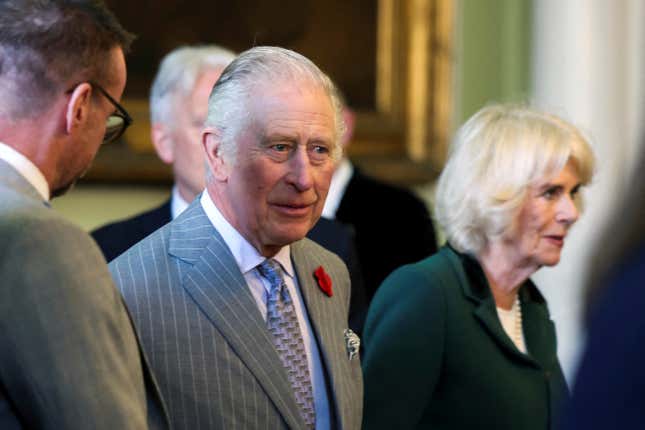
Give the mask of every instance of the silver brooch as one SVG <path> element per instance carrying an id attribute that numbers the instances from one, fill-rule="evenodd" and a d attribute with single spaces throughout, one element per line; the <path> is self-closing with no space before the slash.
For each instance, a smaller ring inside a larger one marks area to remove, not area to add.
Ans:
<path id="1" fill-rule="evenodd" d="M 344 333 L 344 337 L 346 344 L 346 349 L 348 354 L 349 360 L 353 360 L 359 356 L 360 344 L 360 340 L 359 336 L 354 333 L 351 329 L 345 329 Z"/>

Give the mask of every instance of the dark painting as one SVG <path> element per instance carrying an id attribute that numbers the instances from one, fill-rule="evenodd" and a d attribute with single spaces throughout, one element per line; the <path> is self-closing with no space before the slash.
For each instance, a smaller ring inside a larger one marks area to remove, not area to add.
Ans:
<path id="1" fill-rule="evenodd" d="M 171 50 L 181 45 L 213 43 L 240 52 L 256 45 L 270 45 L 286 47 L 307 56 L 334 79 L 345 94 L 349 104 L 359 110 L 375 111 L 377 28 L 377 0 L 282 0 L 278 1 L 258 0 L 199 0 L 187 1 L 171 0 L 153 1 L 109 0 L 107 2 L 126 28 L 138 36 L 128 59 L 128 82 L 125 98 L 147 98 L 152 78 L 162 57 Z"/>

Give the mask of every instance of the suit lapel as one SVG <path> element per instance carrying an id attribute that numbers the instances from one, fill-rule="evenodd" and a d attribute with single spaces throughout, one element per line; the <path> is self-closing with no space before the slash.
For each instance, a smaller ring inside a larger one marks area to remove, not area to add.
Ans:
<path id="1" fill-rule="evenodd" d="M 330 391 L 330 406 L 335 413 L 331 415 L 336 417 L 338 428 L 342 428 L 342 405 L 346 403 L 345 392 L 341 386 L 341 375 L 351 375 L 350 363 L 344 351 L 343 331 L 347 326 L 347 322 L 333 316 L 344 306 L 336 302 L 342 299 L 338 295 L 330 297 L 323 293 L 318 286 L 313 274 L 316 268 L 321 265 L 320 261 L 303 249 L 304 241 L 299 241 L 291 245 L 291 252 L 298 279 L 310 322 L 316 338 Z M 336 280 L 332 278 L 332 284 L 336 285 Z"/>
<path id="2" fill-rule="evenodd" d="M 264 320 L 231 252 L 202 209 L 200 202 L 196 200 L 174 224 L 171 233 L 169 250 L 170 254 L 192 265 L 186 272 L 182 282 L 183 287 L 201 310 L 227 341 L 239 358 L 254 375 L 287 423 L 292 428 L 302 428 L 304 424 L 300 416 L 298 407 L 284 368 L 269 336 Z"/>

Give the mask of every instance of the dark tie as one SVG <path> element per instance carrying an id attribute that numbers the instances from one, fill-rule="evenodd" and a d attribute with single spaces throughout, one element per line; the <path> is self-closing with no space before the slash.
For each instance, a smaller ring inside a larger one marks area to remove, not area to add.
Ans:
<path id="1" fill-rule="evenodd" d="M 315 428 L 315 413 L 312 388 L 305 349 L 297 317 L 292 300 L 284 282 L 280 265 L 273 260 L 266 260 L 257 267 L 262 275 L 270 282 L 270 291 L 267 303 L 267 326 L 272 336 L 273 342 L 286 370 L 303 418 L 308 428 Z"/>

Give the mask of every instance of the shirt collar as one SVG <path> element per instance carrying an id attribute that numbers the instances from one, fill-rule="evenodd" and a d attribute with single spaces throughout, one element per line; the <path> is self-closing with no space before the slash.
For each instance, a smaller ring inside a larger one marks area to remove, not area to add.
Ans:
<path id="1" fill-rule="evenodd" d="M 322 216 L 331 219 L 335 219 L 336 213 L 349 182 L 354 172 L 354 168 L 350 161 L 346 158 L 343 158 L 339 163 L 333 174 L 328 193 L 322 213 Z"/>
<path id="2" fill-rule="evenodd" d="M 0 158 L 16 169 L 37 191 L 40 194 L 44 201 L 49 201 L 50 195 L 49 185 L 40 169 L 30 160 L 22 154 L 11 147 L 1 142 L 0 143 Z"/>
<path id="3" fill-rule="evenodd" d="M 200 201 L 206 214 L 216 230 L 217 230 L 232 253 L 243 275 L 254 269 L 266 259 L 266 258 L 259 253 L 257 249 L 253 246 L 228 222 L 212 200 L 208 192 L 206 191 L 202 193 Z M 273 259 L 279 262 L 282 267 L 284 273 L 293 278 L 294 276 L 294 270 L 290 255 L 290 246 L 286 245 L 280 249 Z"/>
<path id="4" fill-rule="evenodd" d="M 173 220 L 177 217 L 189 206 L 189 202 L 185 201 L 179 193 L 177 185 L 174 185 L 172 189 L 171 198 L 171 216 Z"/>

